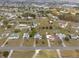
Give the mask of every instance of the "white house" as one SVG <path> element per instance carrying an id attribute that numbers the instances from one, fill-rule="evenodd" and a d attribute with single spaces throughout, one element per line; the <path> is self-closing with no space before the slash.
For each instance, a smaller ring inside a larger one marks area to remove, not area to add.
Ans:
<path id="1" fill-rule="evenodd" d="M 74 34 L 71 34 L 71 38 L 76 40 L 79 39 L 79 36 Z"/>
<path id="2" fill-rule="evenodd" d="M 4 37 L 8 37 L 10 33 L 9 32 L 7 33 L 2 33 L 2 35 L 0 36 Z"/>
<path id="3" fill-rule="evenodd" d="M 61 39 L 64 39 L 66 36 L 67 35 L 60 33 L 55 34 Z"/>
<path id="4" fill-rule="evenodd" d="M 13 33 L 7 38 L 10 39 L 19 39 L 19 34 L 15 33 Z"/>
<path id="5" fill-rule="evenodd" d="M 51 20 L 48 22 L 51 24 L 53 24 L 53 21 Z"/>
<path id="6" fill-rule="evenodd" d="M 71 28 L 75 30 L 75 32 L 77 32 L 78 34 L 79 30 L 79 24 L 76 23 L 76 24 L 73 23 L 71 27 Z"/>
<path id="7" fill-rule="evenodd" d="M 28 19 L 33 19 L 33 17 L 28 16 Z"/>
<path id="8" fill-rule="evenodd" d="M 54 40 L 56 38 L 52 35 L 46 35 L 46 38 L 50 40 Z"/>
<path id="9" fill-rule="evenodd" d="M 34 35 L 34 39 L 40 39 L 38 40 L 42 39 L 42 36 L 38 33 L 37 33 Z"/>
<path id="10" fill-rule="evenodd" d="M 13 19 L 15 19 L 17 17 L 16 14 L 9 13 L 5 13 L 6 18 L 10 20 Z"/>
<path id="11" fill-rule="evenodd" d="M 27 24 L 16 24 L 18 25 L 14 28 L 17 29 L 22 29 L 20 30 L 24 29 L 28 29 L 32 26 L 28 26 Z"/>
<path id="12" fill-rule="evenodd" d="M 53 40 L 58 39 L 60 38 L 55 34 L 49 35 L 51 34 L 46 33 L 46 38 L 53 41 Z"/>
<path id="13" fill-rule="evenodd" d="M 34 21 L 32 24 L 32 28 L 38 27 L 37 26 L 37 25 Z"/>
<path id="14" fill-rule="evenodd" d="M 58 23 L 61 28 L 66 28 L 68 26 L 68 22 L 63 21 L 59 21 L 59 23 Z"/>
<path id="15" fill-rule="evenodd" d="M 29 37 L 30 37 L 28 33 L 24 33 L 23 35 L 23 39 L 29 39 Z"/>

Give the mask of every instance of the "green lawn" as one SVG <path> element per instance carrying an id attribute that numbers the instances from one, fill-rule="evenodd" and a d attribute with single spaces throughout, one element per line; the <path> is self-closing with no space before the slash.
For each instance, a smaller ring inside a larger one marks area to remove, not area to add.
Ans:
<path id="1" fill-rule="evenodd" d="M 73 50 L 61 50 L 61 54 L 63 58 L 76 58 L 76 52 Z"/>
<path id="2" fill-rule="evenodd" d="M 54 46 L 58 47 L 56 46 L 62 46 L 62 41 L 57 39 L 52 41 L 50 39 L 50 45 L 53 47 Z"/>
<path id="3" fill-rule="evenodd" d="M 43 39 L 39 40 L 35 40 L 37 48 L 38 47 L 44 47 L 48 46 L 48 43 L 46 39 Z"/>
<path id="4" fill-rule="evenodd" d="M 37 56 L 35 57 L 38 58 L 57 58 L 58 56 L 57 57 L 57 52 L 53 50 L 41 50 Z"/>
<path id="5" fill-rule="evenodd" d="M 27 47 L 33 46 L 34 44 L 34 39 L 28 39 L 30 40 L 25 39 L 23 45 Z"/>
<path id="6" fill-rule="evenodd" d="M 18 50 L 19 51 L 14 51 L 11 57 L 12 58 L 32 58 L 33 54 L 34 56 L 35 51 L 33 50 L 27 50 L 23 51 L 25 50 L 20 51 Z"/>
<path id="7" fill-rule="evenodd" d="M 18 40 L 9 40 L 6 44 L 6 46 L 11 47 L 16 47 L 20 46 L 20 45 L 22 41 L 21 39 L 16 39 Z"/>
<path id="8" fill-rule="evenodd" d="M 64 43 L 68 46 L 79 46 L 79 40 L 72 40 L 68 41 L 64 41 Z"/>

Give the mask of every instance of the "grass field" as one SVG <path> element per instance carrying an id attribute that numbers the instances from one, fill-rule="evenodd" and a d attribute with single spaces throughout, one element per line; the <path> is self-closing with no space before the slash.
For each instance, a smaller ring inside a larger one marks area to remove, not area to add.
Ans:
<path id="1" fill-rule="evenodd" d="M 35 52 L 34 50 L 29 51 L 31 50 L 27 50 L 25 51 L 14 51 L 11 57 L 12 58 L 32 58 L 32 57 Z"/>
<path id="2" fill-rule="evenodd" d="M 38 58 L 54 58 L 58 57 L 56 51 L 52 50 L 41 50 L 37 56 L 35 57 Z"/>
<path id="3" fill-rule="evenodd" d="M 50 44 L 52 47 L 54 46 L 58 47 L 56 46 L 62 46 L 62 44 L 61 40 L 57 40 L 57 39 L 53 41 L 50 40 Z"/>
<path id="4" fill-rule="evenodd" d="M 72 40 L 68 41 L 64 41 L 64 43 L 68 46 L 79 46 L 79 40 Z"/>
<path id="5" fill-rule="evenodd" d="M 27 47 L 33 46 L 34 42 L 34 39 L 30 39 L 28 40 L 24 40 L 24 41 L 23 45 Z"/>
<path id="6" fill-rule="evenodd" d="M 39 40 L 35 40 L 37 48 L 38 47 L 44 47 L 48 46 L 48 43 L 46 39 L 43 39 Z"/>
<path id="7" fill-rule="evenodd" d="M 5 46 L 13 47 L 17 47 L 20 46 L 22 40 L 18 39 L 16 40 L 9 40 L 6 44 Z"/>
<path id="8" fill-rule="evenodd" d="M 63 58 L 75 58 L 76 56 L 76 52 L 73 50 L 61 50 L 61 54 Z"/>

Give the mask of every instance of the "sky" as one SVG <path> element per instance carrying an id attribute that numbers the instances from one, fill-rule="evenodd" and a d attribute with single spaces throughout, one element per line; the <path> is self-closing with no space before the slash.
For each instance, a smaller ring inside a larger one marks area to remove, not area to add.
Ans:
<path id="1" fill-rule="evenodd" d="M 79 0 L 56 0 L 57 1 L 79 2 Z M 11 1 L 27 1 L 27 0 L 11 0 Z M 33 0 L 28 0 L 28 1 L 33 1 Z M 38 1 L 43 1 L 43 0 L 38 0 Z M 50 1 L 53 1 L 53 0 L 50 0 Z M 34 1 L 37 1 L 37 0 Z M 5 0 L 6 1 L 6 0 Z M 45 1 L 45 0 L 44 0 Z M 47 1 L 47 0 L 46 0 Z M 54 1 L 55 1 L 55 0 Z"/>
<path id="2" fill-rule="evenodd" d="M 73 2 L 79 2 L 79 0 L 68 0 L 66 1 Z"/>
<path id="3" fill-rule="evenodd" d="M 64 1 L 75 2 L 79 2 L 79 0 L 63 0 Z M 20 1 L 21 1 L 22 0 L 20 0 Z M 52 1 L 53 1 L 54 0 L 52 0 Z M 59 1 L 60 0 L 58 0 L 58 1 Z M 61 1 L 62 1 L 62 0 L 61 0 Z"/>

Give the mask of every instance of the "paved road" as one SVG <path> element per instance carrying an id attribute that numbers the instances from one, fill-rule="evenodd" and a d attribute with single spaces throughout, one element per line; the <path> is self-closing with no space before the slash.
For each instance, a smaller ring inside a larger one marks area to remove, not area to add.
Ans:
<path id="1" fill-rule="evenodd" d="M 58 49 L 65 50 L 70 50 L 79 49 L 79 46 L 71 47 L 23 47 L 25 46 L 21 47 L 22 46 L 18 47 L 0 47 L 0 51 L 3 50 L 10 50 L 8 51 L 13 50 L 38 50 L 39 49 L 44 50 L 49 49 L 54 50 Z"/>

